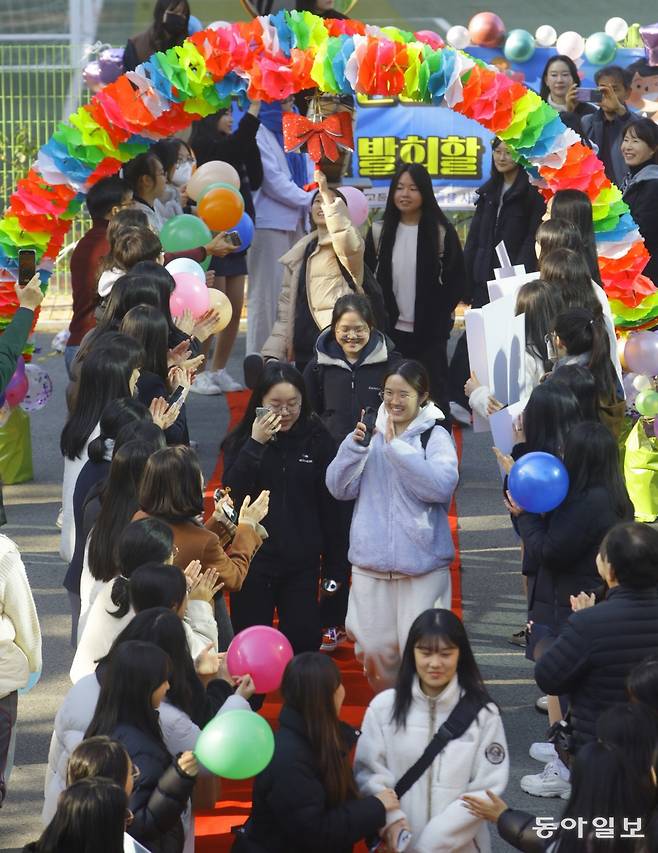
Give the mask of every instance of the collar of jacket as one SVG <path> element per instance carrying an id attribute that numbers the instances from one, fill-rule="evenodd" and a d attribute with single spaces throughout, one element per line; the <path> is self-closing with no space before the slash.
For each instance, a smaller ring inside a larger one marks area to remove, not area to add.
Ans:
<path id="1" fill-rule="evenodd" d="M 621 584 L 608 590 L 605 600 L 608 601 L 614 598 L 622 598 L 645 599 L 650 600 L 658 598 L 658 589 L 653 587 L 642 589 L 637 589 Z"/>
<path id="2" fill-rule="evenodd" d="M 445 419 L 445 414 L 431 401 L 421 408 L 417 416 L 397 438 L 407 439 L 419 435 L 429 428 L 434 426 L 436 421 Z M 387 416 L 384 403 L 382 403 L 378 411 L 376 422 L 376 428 L 383 436 L 386 430 Z"/>
<path id="3" fill-rule="evenodd" d="M 511 200 L 524 194 L 527 190 L 529 183 L 526 173 L 521 167 L 513 183 L 504 195 L 503 203 L 507 203 Z M 495 202 L 498 202 L 500 190 L 501 186 L 495 178 L 490 178 L 487 182 L 480 187 L 476 192 L 479 196 L 487 198 L 492 197 Z"/>
<path id="4" fill-rule="evenodd" d="M 649 163 L 642 168 L 634 175 L 631 174 L 628 182 L 624 182 L 624 194 L 632 187 L 642 182 L 653 180 L 658 180 L 658 165 Z"/>
<path id="5" fill-rule="evenodd" d="M 331 332 L 331 327 L 327 327 L 320 335 L 316 343 L 317 364 L 337 366 L 349 370 L 367 365 L 386 362 L 390 351 L 388 338 L 378 330 L 373 329 L 370 339 L 365 348 L 366 352 L 363 358 L 352 365 L 348 363 L 343 355 L 333 354 L 330 350 L 340 349 Z"/>
<path id="6" fill-rule="evenodd" d="M 279 718 L 280 727 L 291 730 L 308 741 L 308 734 L 305 722 L 299 712 L 289 706 L 284 705 L 281 710 Z M 343 721 L 339 721 L 340 729 L 344 744 L 348 751 L 352 749 L 361 733 L 360 730 L 354 728 Z"/>
<path id="7" fill-rule="evenodd" d="M 418 702 L 424 705 L 428 705 L 432 702 L 436 702 L 435 710 L 451 710 L 460 698 L 462 691 L 459 683 L 457 674 L 455 674 L 451 680 L 441 693 L 435 697 L 431 697 L 424 693 L 421 688 L 418 676 L 415 677 L 412 686 L 412 697 L 413 701 Z"/>

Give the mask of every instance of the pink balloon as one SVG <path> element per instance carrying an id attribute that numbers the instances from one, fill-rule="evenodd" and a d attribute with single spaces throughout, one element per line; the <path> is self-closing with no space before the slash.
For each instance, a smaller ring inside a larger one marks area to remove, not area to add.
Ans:
<path id="1" fill-rule="evenodd" d="M 350 218 L 355 227 L 359 227 L 365 223 L 368 217 L 369 209 L 368 201 L 364 193 L 356 187 L 348 186 L 341 186 L 337 189 L 344 197 L 346 201 Z"/>
<path id="2" fill-rule="evenodd" d="M 193 316 L 197 318 L 201 316 L 209 309 L 210 303 L 207 286 L 194 274 L 180 272 L 173 276 L 176 286 L 170 298 L 170 309 L 173 317 L 178 317 L 182 315 L 185 309 L 191 310 Z"/>
<path id="3" fill-rule="evenodd" d="M 649 376 L 658 376 L 658 336 L 655 332 L 644 331 L 642 332 L 632 333 L 628 336 L 624 349 L 624 359 L 630 371 Z"/>
<path id="4" fill-rule="evenodd" d="M 16 406 L 23 400 L 27 393 L 28 389 L 28 381 L 23 364 L 23 369 L 19 372 L 18 368 L 10 380 L 4 391 L 4 395 L 7 403 L 11 406 Z"/>
<path id="5" fill-rule="evenodd" d="M 266 693 L 279 689 L 285 668 L 293 656 L 293 650 L 287 638 L 279 631 L 268 626 L 258 625 L 246 629 L 235 636 L 228 648 L 226 662 L 229 673 L 233 676 L 251 675 L 258 693 Z"/>
<path id="6" fill-rule="evenodd" d="M 414 33 L 417 40 L 426 44 L 436 50 L 443 48 L 446 44 L 438 34 L 428 30 L 421 30 Z"/>

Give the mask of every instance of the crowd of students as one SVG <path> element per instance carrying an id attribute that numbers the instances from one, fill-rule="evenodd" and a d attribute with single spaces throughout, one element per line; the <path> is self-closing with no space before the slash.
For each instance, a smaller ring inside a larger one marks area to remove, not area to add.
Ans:
<path id="1" fill-rule="evenodd" d="M 618 443 L 626 410 L 613 318 L 599 273 L 590 201 L 578 190 L 559 191 L 547 206 L 502 141 L 493 142 L 491 179 L 481 188 L 465 247 L 435 198 L 429 173 L 419 164 L 402 164 L 392 180 L 383 216 L 363 233 L 352 223 L 344 196 L 319 171 L 310 190 L 307 157 L 283 151 L 282 113 L 295 108 L 291 98 L 277 105 L 251 104 L 234 133 L 227 111 L 199 121 L 188 140 L 162 142 L 89 190 L 87 205 L 93 224 L 71 256 L 74 312 L 66 354 L 68 415 L 60 441 L 64 465 L 60 550 L 71 609 L 72 685 L 55 718 L 45 788 L 42 836 L 25 849 L 39 853 L 78 853 L 141 850 L 180 853 L 194 850 L 194 811 L 221 799 L 220 781 L 199 766 L 192 752 L 201 729 L 218 714 L 262 705 L 249 674 L 232 679 L 224 655 L 233 635 L 253 625 L 277 625 L 295 651 L 280 685 L 283 702 L 272 761 L 254 782 L 252 812 L 232 848 L 243 853 L 343 853 L 365 838 L 374 850 L 430 852 L 491 850 L 487 820 L 518 850 L 654 850 L 658 729 L 658 532 L 636 523 L 620 469 Z M 516 310 L 525 317 L 523 410 L 511 456 L 497 455 L 507 474 L 524 454 L 542 450 L 561 458 L 570 478 L 565 501 L 548 515 L 525 511 L 505 487 L 502 500 L 522 546 L 521 575 L 529 622 L 511 640 L 526 647 L 551 725 L 551 740 L 529 746 L 545 770 L 521 779 L 523 791 L 568 799 L 561 821 L 544 835 L 540 819 L 510 810 L 502 799 L 511 765 L 499 708 L 482 681 L 463 623 L 450 612 L 453 543 L 447 514 L 460 477 L 452 419 L 470 423 L 471 411 L 486 419 L 502 405 L 470 367 L 464 336 L 448 360 L 456 304 L 486 305 L 499 240 L 504 240 L 512 262 L 539 274 L 518 291 Z M 194 208 L 185 190 L 195 165 L 215 159 L 232 163 L 256 226 L 251 250 L 236 254 L 222 233 L 184 256 L 211 260 L 207 282 L 226 291 L 234 311 L 231 323 L 216 337 L 217 315 L 171 317 L 173 283 L 158 234 L 167 219 Z M 615 66 L 598 71 L 601 110 L 577 101 L 577 71 L 568 57 L 554 57 L 543 72 L 542 95 L 597 146 L 609 175 L 624 182 L 624 193 L 652 255 L 646 274 L 654 277 L 658 130 L 625 110 L 626 78 Z M 41 668 L 38 620 L 18 550 L 6 539 L 0 562 L 0 639 L 10 652 L 0 659 L 0 709 L 10 723 L 0 727 L 0 769 L 8 780 L 16 716 L 16 690 Z M 251 392 L 243 417 L 222 441 L 223 479 L 210 516 L 204 520 L 205 483 L 188 423 L 185 399 L 189 391 L 211 395 L 243 387 L 225 371 L 237 335 L 247 273 L 249 277 L 245 381 Z M 339 720 L 346 689 L 330 654 L 348 635 L 374 693 L 359 735 Z M 157 2 L 152 30 L 129 42 L 128 65 L 179 37 L 189 17 L 187 2 Z M 0 341 L 0 356 L 13 366 L 25 342 L 15 331 L 27 319 L 20 312 Z M 38 305 L 34 283 L 17 295 L 28 312 Z M 598 816 L 612 815 L 614 835 L 598 835 Z M 644 839 L 619 834 L 629 821 L 639 822 Z M 584 849 L 570 827 L 586 822 Z"/>

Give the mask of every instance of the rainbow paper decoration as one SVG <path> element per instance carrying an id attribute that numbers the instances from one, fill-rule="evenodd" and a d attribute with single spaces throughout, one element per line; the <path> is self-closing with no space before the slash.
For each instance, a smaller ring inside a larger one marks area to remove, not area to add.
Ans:
<path id="1" fill-rule="evenodd" d="M 649 255 L 617 187 L 607 179 L 601 162 L 560 119 L 558 113 L 533 92 L 486 64 L 450 47 L 433 48 L 422 33 L 418 35 L 391 27 L 379 28 L 353 20 L 324 20 L 309 12 L 286 11 L 195 33 L 180 46 L 154 55 L 136 69 L 106 86 L 55 131 L 26 177 L 19 182 L 0 225 L 0 330 L 8 323 L 16 307 L 13 291 L 19 248 L 33 248 L 37 253 L 42 281 L 46 284 L 65 235 L 89 188 L 156 141 L 229 104 L 230 96 L 273 101 L 313 87 L 332 94 L 401 95 L 421 103 L 443 104 L 479 122 L 506 142 L 547 200 L 559 189 L 574 188 L 584 191 L 592 201 L 601 272 L 618 327 L 638 328 L 658 318 L 658 294 L 653 284 L 641 274 Z"/>

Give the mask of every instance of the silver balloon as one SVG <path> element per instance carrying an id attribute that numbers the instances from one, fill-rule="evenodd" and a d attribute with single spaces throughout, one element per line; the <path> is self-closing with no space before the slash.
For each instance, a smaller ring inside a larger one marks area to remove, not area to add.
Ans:
<path id="1" fill-rule="evenodd" d="M 53 393 L 53 384 L 51 379 L 47 372 L 43 370 L 40 366 L 32 363 L 25 364 L 25 371 L 28 381 L 28 391 L 21 403 L 19 404 L 24 411 L 30 413 L 42 410 L 47 404 Z"/>

